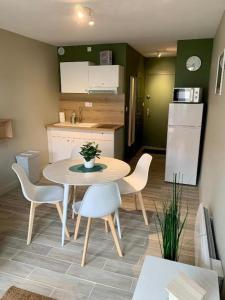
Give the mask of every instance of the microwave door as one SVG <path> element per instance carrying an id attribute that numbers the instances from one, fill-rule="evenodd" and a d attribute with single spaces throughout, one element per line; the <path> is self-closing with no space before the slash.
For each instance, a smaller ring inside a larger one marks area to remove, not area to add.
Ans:
<path id="1" fill-rule="evenodd" d="M 175 89 L 174 92 L 174 97 L 173 101 L 176 102 L 185 102 L 185 96 L 186 92 L 185 89 L 179 88 L 177 89 Z"/>
<path id="2" fill-rule="evenodd" d="M 192 89 L 186 88 L 176 88 L 178 89 L 174 89 L 174 97 L 173 101 L 176 102 L 190 102 L 192 98 Z"/>
<path id="3" fill-rule="evenodd" d="M 176 89 L 174 89 L 173 96 L 173 102 L 178 102 L 178 90 Z"/>

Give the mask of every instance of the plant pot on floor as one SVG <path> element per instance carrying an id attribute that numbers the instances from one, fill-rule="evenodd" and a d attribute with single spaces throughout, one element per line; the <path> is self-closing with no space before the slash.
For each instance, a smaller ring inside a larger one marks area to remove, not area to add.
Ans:
<path id="1" fill-rule="evenodd" d="M 88 161 L 87 162 L 84 158 L 84 164 L 85 168 L 89 168 L 89 169 L 94 167 L 95 163 L 95 158 L 92 159 Z"/>

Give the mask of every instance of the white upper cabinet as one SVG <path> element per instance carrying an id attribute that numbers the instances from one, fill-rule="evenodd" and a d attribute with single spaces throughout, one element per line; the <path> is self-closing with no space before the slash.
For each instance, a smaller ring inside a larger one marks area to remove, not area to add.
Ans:
<path id="1" fill-rule="evenodd" d="M 124 72 L 124 68 L 122 66 L 116 65 L 100 65 L 96 66 L 89 66 L 89 92 L 92 93 L 122 93 L 123 91 Z"/>
<path id="2" fill-rule="evenodd" d="M 61 87 L 61 92 L 64 93 L 113 93 L 118 94 L 123 92 L 124 72 L 124 67 L 117 65 L 103 65 L 95 66 L 90 62 L 61 62 L 60 65 Z"/>
<path id="3" fill-rule="evenodd" d="M 87 62 L 61 62 L 60 65 L 61 87 L 61 92 L 64 93 L 88 93 L 89 84 L 88 75 L 89 70 L 88 69 L 91 64 L 92 63 L 85 61 Z"/>

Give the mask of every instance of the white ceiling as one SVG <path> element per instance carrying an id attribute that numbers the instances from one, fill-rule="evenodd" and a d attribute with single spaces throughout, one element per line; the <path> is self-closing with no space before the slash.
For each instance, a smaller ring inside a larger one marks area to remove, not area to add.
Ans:
<path id="1" fill-rule="evenodd" d="M 0 0 L 0 28 L 55 45 L 70 45 L 123 42 L 127 42 L 144 55 L 149 56 L 154 52 L 159 51 L 165 51 L 169 54 L 174 54 L 176 50 L 176 40 L 181 39 L 206 38 L 214 36 L 225 8 L 225 0 L 93 0 L 89 1 L 63 0 Z M 83 3 L 84 5 L 93 9 L 96 24 L 93 27 L 76 24 L 74 17 L 74 6 L 78 3 Z"/>

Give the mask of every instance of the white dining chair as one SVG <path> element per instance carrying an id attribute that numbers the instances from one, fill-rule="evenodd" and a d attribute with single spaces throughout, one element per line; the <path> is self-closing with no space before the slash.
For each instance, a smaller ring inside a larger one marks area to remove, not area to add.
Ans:
<path id="1" fill-rule="evenodd" d="M 114 216 L 114 223 L 116 223 L 118 235 L 121 240 L 122 237 L 120 223 L 119 216 L 119 212 L 117 209 Z M 72 186 L 71 192 L 70 199 L 72 199 L 72 207 L 76 201 L 76 194 L 77 188 L 74 184 L 74 186 Z M 74 147 L 71 152 L 71 156 L 70 157 L 71 159 L 80 158 L 79 151 L 77 148 L 78 147 Z M 106 220 L 105 222 L 105 230 L 107 234 L 108 232 L 108 228 Z M 74 219 L 75 214 L 73 210 L 72 211 L 72 219 Z"/>
<path id="2" fill-rule="evenodd" d="M 118 239 L 113 221 L 112 214 L 117 211 L 121 204 L 121 199 L 119 189 L 117 184 L 113 182 L 110 183 L 98 184 L 89 187 L 86 192 L 84 196 L 82 201 L 76 202 L 74 203 L 73 208 L 74 211 L 77 215 L 77 219 L 75 228 L 74 233 L 74 239 L 77 239 L 81 218 L 82 217 L 87 217 L 88 219 L 85 237 L 84 246 L 81 264 L 82 268 L 84 266 L 88 244 L 89 236 L 90 232 L 91 222 L 93 218 L 100 218 L 104 220 L 108 223 L 111 230 L 113 239 L 119 256 L 121 257 L 123 256 Z"/>
<path id="3" fill-rule="evenodd" d="M 39 186 L 32 184 L 28 178 L 26 173 L 22 167 L 22 166 L 17 163 L 13 163 L 12 168 L 18 177 L 20 182 L 23 194 L 26 199 L 31 202 L 30 209 L 29 222 L 27 240 L 27 245 L 29 245 L 31 241 L 32 235 L 33 225 L 36 207 L 42 204 L 53 204 L 55 205 L 62 223 L 62 210 L 60 204 L 63 200 L 63 188 L 59 186 L 54 185 L 44 186 Z M 70 235 L 67 227 L 65 232 L 67 237 L 70 238 Z"/>
<path id="4" fill-rule="evenodd" d="M 72 149 L 70 157 L 72 159 L 79 158 L 79 149 L 78 151 L 77 147 L 76 147 L 72 148 Z M 72 204 L 73 206 L 76 200 L 76 185 L 75 185 L 73 186 L 72 187 L 71 192 L 71 196 L 69 197 L 72 197 Z M 72 211 L 72 219 L 74 219 L 75 213 L 74 215 L 74 211 Z"/>
<path id="5" fill-rule="evenodd" d="M 137 210 L 136 198 L 137 200 L 138 198 L 141 208 L 144 219 L 145 225 L 148 225 L 148 220 L 145 207 L 144 204 L 142 195 L 142 191 L 145 187 L 147 183 L 148 179 L 148 175 L 150 166 L 152 160 L 152 156 L 146 153 L 140 157 L 140 158 L 132 174 L 118 181 L 117 181 L 121 195 L 132 194 L 134 195 L 135 206 Z"/>

